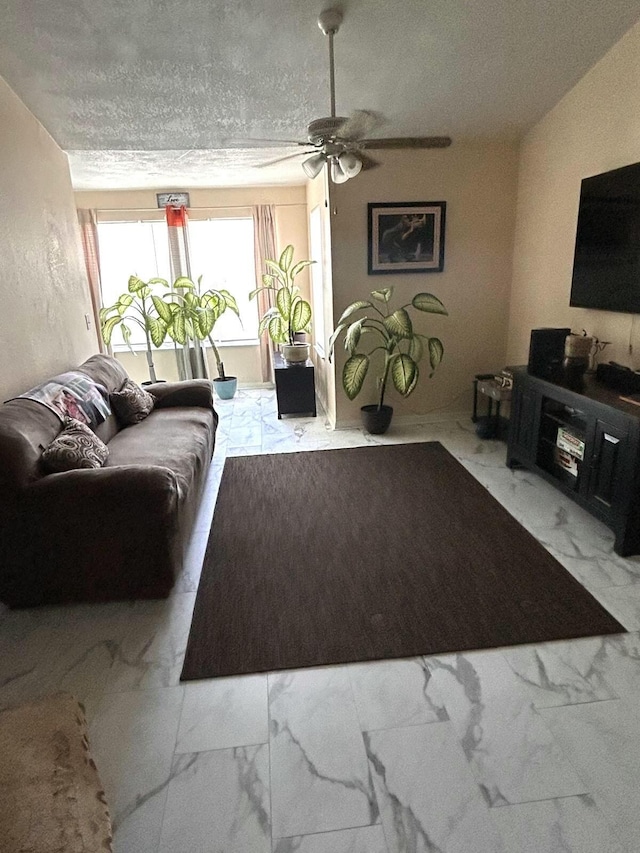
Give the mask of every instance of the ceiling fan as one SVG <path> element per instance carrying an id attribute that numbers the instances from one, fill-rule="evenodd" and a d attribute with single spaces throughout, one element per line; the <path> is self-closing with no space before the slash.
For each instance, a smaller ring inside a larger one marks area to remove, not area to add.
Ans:
<path id="1" fill-rule="evenodd" d="M 322 12 L 318 19 L 318 26 L 329 39 L 329 59 L 331 115 L 311 122 L 307 129 L 308 141 L 260 140 L 256 141 L 303 146 L 306 150 L 260 164 L 260 168 L 270 166 L 296 157 L 310 155 L 302 163 L 303 170 L 309 178 L 315 178 L 327 163 L 331 180 L 335 183 L 343 183 L 363 171 L 374 168 L 381 164 L 364 151 L 379 149 L 427 149 L 448 147 L 451 143 L 451 138 L 447 136 L 381 138 L 364 138 L 384 121 L 380 114 L 365 110 L 356 110 L 350 117 L 336 116 L 335 99 L 335 75 L 333 37 L 338 32 L 343 16 L 339 9 L 329 9 Z"/>

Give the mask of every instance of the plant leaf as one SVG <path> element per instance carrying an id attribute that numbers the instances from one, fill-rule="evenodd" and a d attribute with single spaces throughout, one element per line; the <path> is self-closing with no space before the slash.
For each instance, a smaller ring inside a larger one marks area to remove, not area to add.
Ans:
<path id="1" fill-rule="evenodd" d="M 394 385 L 396 389 L 401 395 L 407 397 L 415 385 L 415 376 L 417 365 L 409 355 L 402 353 L 393 357 L 391 368 L 391 372 Z"/>
<path id="2" fill-rule="evenodd" d="M 448 312 L 440 300 L 432 294 L 421 292 L 414 296 L 411 304 L 417 309 L 424 312 L 437 314 L 448 315 Z"/>
<path id="3" fill-rule="evenodd" d="M 275 288 L 274 281 L 274 276 L 269 274 L 263 274 L 262 277 L 263 286 L 267 288 Z"/>
<path id="4" fill-rule="evenodd" d="M 197 328 L 199 332 L 200 340 L 204 340 L 212 331 L 217 319 L 216 311 L 212 308 L 205 307 L 201 309 L 198 315 L 197 324 Z"/>
<path id="5" fill-rule="evenodd" d="M 109 318 L 104 323 L 101 328 L 101 331 L 104 342 L 108 345 L 110 344 L 114 328 L 120 323 L 122 322 L 120 315 Z"/>
<path id="6" fill-rule="evenodd" d="M 144 282 L 138 277 L 133 275 L 129 277 L 128 284 L 128 289 L 129 293 L 138 293 L 142 288 L 146 286 Z"/>
<path id="7" fill-rule="evenodd" d="M 167 324 L 171 322 L 172 317 L 172 313 L 167 304 L 160 296 L 152 295 L 151 299 L 156 310 L 160 318 Z"/>
<path id="8" fill-rule="evenodd" d="M 298 274 L 304 269 L 317 262 L 310 260 L 302 260 L 295 264 L 290 271 L 290 277 L 292 282 Z"/>
<path id="9" fill-rule="evenodd" d="M 285 248 L 282 253 L 279 260 L 279 265 L 280 269 L 284 272 L 288 272 L 293 258 L 294 250 L 293 245 L 289 244 Z"/>
<path id="10" fill-rule="evenodd" d="M 386 329 L 393 335 L 400 338 L 410 339 L 413 333 L 413 329 L 410 317 L 404 308 L 400 308 L 384 319 L 383 323 Z"/>
<path id="11" fill-rule="evenodd" d="M 342 321 L 335 329 L 331 335 L 328 342 L 329 360 L 331 358 L 336 341 L 339 335 L 348 325 Z"/>
<path id="12" fill-rule="evenodd" d="M 353 355 L 346 361 L 343 369 L 342 380 L 344 389 L 348 398 L 352 400 L 359 394 L 368 371 L 370 361 L 367 355 L 361 353 Z"/>
<path id="13" fill-rule="evenodd" d="M 228 306 L 239 318 L 240 316 L 239 311 L 235 297 L 226 289 L 221 289 L 219 292 L 224 299 L 226 305 L 224 311 Z"/>
<path id="14" fill-rule="evenodd" d="M 359 300 L 350 304 L 343 312 L 341 316 L 338 321 L 338 325 L 340 324 L 350 316 L 357 311 L 364 308 L 372 307 L 372 303 L 367 300 Z"/>
<path id="15" fill-rule="evenodd" d="M 280 268 L 277 262 L 271 259 L 265 259 L 265 265 L 271 270 L 273 274 L 281 283 L 286 285 L 286 276 Z"/>
<path id="16" fill-rule="evenodd" d="M 169 329 L 169 333 L 174 340 L 181 345 L 185 343 L 187 338 L 187 334 L 185 318 L 182 312 L 174 312 L 171 325 Z"/>
<path id="17" fill-rule="evenodd" d="M 410 340 L 409 345 L 408 353 L 413 360 L 417 363 L 423 358 L 424 352 L 424 347 L 421 339 L 417 335 L 413 335 Z"/>
<path id="18" fill-rule="evenodd" d="M 152 342 L 155 347 L 160 347 L 164 341 L 167 331 L 167 326 L 161 319 L 147 316 L 146 321 L 148 331 Z"/>
<path id="19" fill-rule="evenodd" d="M 367 318 L 366 317 L 358 320 L 351 324 L 345 336 L 345 343 L 344 341 L 345 349 L 352 355 L 354 355 L 361 337 L 362 329 L 362 325 Z"/>
<path id="20" fill-rule="evenodd" d="M 310 304 L 306 301 L 300 298 L 292 307 L 290 324 L 293 331 L 296 332 L 304 331 L 308 325 L 311 319 L 312 313 Z"/>
<path id="21" fill-rule="evenodd" d="M 291 291 L 287 288 L 280 288 L 277 293 L 276 300 L 276 304 L 283 318 L 288 321 L 292 306 L 292 296 Z"/>
<path id="22" fill-rule="evenodd" d="M 151 286 L 154 285 L 161 285 L 164 287 L 170 287 L 169 283 L 166 279 L 160 278 L 152 278 L 146 283 Z"/>
<path id="23" fill-rule="evenodd" d="M 188 277 L 184 276 L 180 276 L 175 279 L 173 286 L 173 290 L 195 290 L 196 288 L 194 282 Z"/>
<path id="24" fill-rule="evenodd" d="M 371 296 L 379 302 L 388 303 L 393 293 L 393 287 L 389 287 L 378 290 L 371 291 Z"/>
<path id="25" fill-rule="evenodd" d="M 409 396 L 413 391 L 417 385 L 419 377 L 419 368 L 417 364 L 415 366 L 415 372 L 414 379 L 407 392 L 405 396 Z"/>
<path id="26" fill-rule="evenodd" d="M 288 339 L 281 318 L 278 316 L 274 316 L 269 320 L 268 327 L 268 331 L 271 338 L 275 343 L 287 343 Z"/>
<path id="27" fill-rule="evenodd" d="M 433 372 L 437 368 L 443 358 L 444 348 L 442 342 L 437 338 L 430 338 L 428 346 L 429 350 L 430 362 Z"/>

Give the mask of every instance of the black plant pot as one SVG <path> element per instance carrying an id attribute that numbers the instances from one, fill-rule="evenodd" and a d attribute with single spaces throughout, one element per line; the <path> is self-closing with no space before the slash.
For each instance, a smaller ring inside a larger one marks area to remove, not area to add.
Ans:
<path id="1" fill-rule="evenodd" d="M 393 411 L 393 407 L 384 405 L 379 409 L 376 404 L 361 407 L 361 412 L 362 420 L 365 430 L 371 434 L 385 434 L 392 420 Z"/>

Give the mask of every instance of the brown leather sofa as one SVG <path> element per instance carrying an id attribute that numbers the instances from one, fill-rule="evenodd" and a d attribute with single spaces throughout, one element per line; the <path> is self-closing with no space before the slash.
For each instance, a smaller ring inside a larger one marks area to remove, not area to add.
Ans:
<path id="1" fill-rule="evenodd" d="M 213 407 L 211 382 L 201 380 L 146 386 L 155 399 L 154 409 L 143 422 L 121 429 L 114 414 L 94 430 L 109 447 L 109 457 L 104 467 L 43 475 L 39 463 L 42 452 L 61 431 L 61 419 L 47 407 L 30 399 L 14 399 L 0 407 L 0 601 L 14 608 L 50 603 L 167 597 L 180 567 L 213 451 L 218 417 Z M 119 361 L 106 355 L 94 355 L 78 368 L 111 392 L 120 390 L 128 375 Z"/>

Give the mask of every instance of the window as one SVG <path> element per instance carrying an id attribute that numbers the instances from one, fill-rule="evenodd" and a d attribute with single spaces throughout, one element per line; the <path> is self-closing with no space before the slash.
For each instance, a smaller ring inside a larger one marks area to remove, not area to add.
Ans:
<path id="1" fill-rule="evenodd" d="M 164 221 L 140 222 L 111 222 L 98 224 L 98 231 L 102 301 L 103 306 L 112 306 L 121 294 L 126 292 L 129 278 L 133 274 L 146 281 L 154 277 L 170 278 L 169 250 L 166 225 Z M 142 329 L 131 322 L 131 343 L 144 345 L 145 339 Z M 120 333 L 115 331 L 112 343 L 116 350 L 123 344 Z"/>
<path id="2" fill-rule="evenodd" d="M 249 301 L 249 293 L 256 288 L 252 218 L 232 218 L 190 219 L 188 226 L 190 265 L 194 281 L 202 274 L 202 289 L 228 289 L 237 300 L 242 324 L 233 312 L 229 311 L 219 319 L 214 328 L 214 340 L 223 344 L 246 343 L 257 343 L 258 313 L 256 300 Z M 170 261 L 167 228 L 165 220 L 128 222 L 99 222 L 98 229 L 102 294 L 102 305 L 107 306 L 113 305 L 120 294 L 126 292 L 129 276 L 134 274 L 146 281 L 156 276 L 171 281 Z M 144 345 L 144 333 L 135 324 L 131 324 L 133 345 Z M 117 331 L 112 342 L 116 351 L 124 346 Z"/>
<path id="3" fill-rule="evenodd" d="M 214 328 L 214 340 L 231 343 L 249 341 L 257 343 L 258 335 L 258 317 L 257 300 L 249 300 L 249 293 L 256 288 L 253 222 L 251 218 L 227 218 L 199 220 L 191 219 L 188 223 L 190 263 L 194 278 L 202 275 L 202 289 L 228 289 L 236 299 L 240 313 L 242 324 L 233 312 L 228 311 L 219 319 Z"/>

